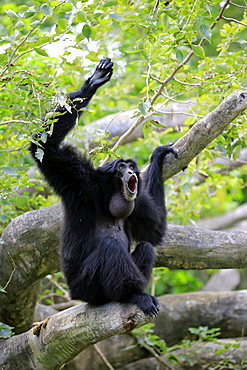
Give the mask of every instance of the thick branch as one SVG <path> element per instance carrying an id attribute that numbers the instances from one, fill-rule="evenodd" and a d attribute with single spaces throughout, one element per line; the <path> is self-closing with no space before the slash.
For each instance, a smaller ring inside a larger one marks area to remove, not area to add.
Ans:
<path id="1" fill-rule="evenodd" d="M 165 157 L 163 169 L 164 173 L 163 174 L 164 181 L 175 175 L 184 168 L 186 168 L 193 158 L 194 158 L 215 139 L 218 135 L 222 134 L 230 123 L 247 108 L 247 93 L 243 91 L 236 91 L 228 97 L 215 109 L 205 117 L 199 121 L 182 137 L 174 144 L 174 149 L 176 149 L 178 153 L 178 157 L 177 159 L 171 154 Z"/>
<path id="2" fill-rule="evenodd" d="M 246 252 L 247 236 L 247 232 L 243 231 L 235 231 L 229 232 L 225 231 L 210 231 L 192 227 L 169 225 L 167 234 L 164 246 L 160 247 L 156 249 L 157 261 L 157 266 L 165 266 L 174 269 L 205 269 L 210 268 L 215 269 L 222 268 L 243 268 L 247 267 L 247 256 Z"/>
<path id="3" fill-rule="evenodd" d="M 63 365 L 89 346 L 113 335 L 126 333 L 149 322 L 151 318 L 145 315 L 133 305 L 121 304 L 111 304 L 95 308 L 82 304 L 67 310 L 63 311 L 52 316 L 24 334 L 18 335 L 4 341 L 0 341 L 0 367 L 6 370 L 18 369 L 20 364 L 24 369 L 47 370 L 59 369 Z"/>
<path id="4" fill-rule="evenodd" d="M 155 319 L 154 334 L 165 340 L 166 344 L 170 346 L 181 342 L 182 339 L 191 337 L 188 330 L 189 327 L 207 326 L 210 328 L 220 328 L 222 338 L 246 336 L 247 327 L 246 322 L 247 317 L 246 313 L 247 295 L 247 291 L 237 291 L 235 292 L 207 293 L 192 293 L 168 295 L 159 298 L 161 305 L 161 309 L 160 313 Z M 102 341 L 98 345 L 101 350 L 114 368 L 121 368 L 126 365 L 138 360 L 149 357 L 150 353 L 142 348 L 138 347 L 134 347 L 136 341 L 131 334 L 126 334 L 123 336 L 116 336 Z M 102 369 L 102 361 L 98 356 L 93 347 L 89 347 L 77 360 L 80 370 L 87 370 L 91 368 L 98 370 Z M 129 351 L 124 350 L 126 347 L 130 347 Z"/>
<path id="5" fill-rule="evenodd" d="M 32 323 L 32 318 L 37 298 L 39 285 L 39 281 L 48 274 L 55 272 L 59 270 L 59 256 L 58 252 L 59 238 L 59 232 L 61 225 L 62 213 L 60 203 L 53 206 L 25 213 L 15 219 L 7 226 L 2 235 L 2 239 L 5 243 L 0 245 L 0 285 L 6 288 L 8 294 L 0 294 L 0 316 L 2 320 L 15 328 L 16 334 L 29 329 Z"/>
<path id="6" fill-rule="evenodd" d="M 83 304 L 79 305 L 56 314 L 39 326 L 25 333 L 0 342 L 0 366 L 10 369 L 18 368 L 18 363 L 28 369 L 58 369 L 60 365 L 67 361 L 83 350 L 95 343 L 111 336 L 128 332 L 146 323 L 150 320 L 132 305 L 110 304 L 96 308 Z M 155 334 L 164 339 L 168 345 L 172 345 L 189 336 L 188 327 L 208 326 L 221 329 L 222 337 L 240 337 L 246 335 L 247 327 L 247 315 L 246 311 L 247 291 L 237 291 L 235 292 L 207 293 L 192 293 L 168 295 L 159 298 L 161 306 L 161 312 L 155 320 Z M 113 367 L 127 364 L 150 355 L 147 351 L 137 347 L 127 350 L 125 357 L 120 350 L 133 344 L 133 338 L 127 335 L 122 343 L 122 337 L 110 338 L 100 344 L 101 349 Z M 80 369 L 85 370 L 91 368 L 93 359 L 84 351 Z M 88 349 L 91 355 L 94 349 Z M 94 369 L 99 368 L 94 365 Z"/>

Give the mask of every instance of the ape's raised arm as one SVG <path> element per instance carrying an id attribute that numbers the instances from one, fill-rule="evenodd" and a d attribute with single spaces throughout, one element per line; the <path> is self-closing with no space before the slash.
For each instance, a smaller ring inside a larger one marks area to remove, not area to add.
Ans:
<path id="1" fill-rule="evenodd" d="M 41 142 L 41 146 L 46 147 L 52 144 L 58 146 L 64 138 L 68 132 L 72 129 L 76 122 L 76 120 L 82 112 L 80 110 L 84 107 L 86 107 L 93 96 L 96 92 L 98 88 L 110 80 L 113 72 L 113 62 L 108 58 L 101 60 L 97 66 L 92 76 L 85 81 L 81 88 L 74 92 L 68 94 L 68 103 L 70 107 L 69 111 L 65 106 L 60 106 L 55 109 L 55 112 L 61 113 L 61 115 L 55 116 L 56 120 L 53 126 L 52 130 L 52 134 L 48 135 L 46 143 Z M 37 149 L 36 144 L 31 143 L 31 152 Z"/>
<path id="2" fill-rule="evenodd" d="M 108 58 L 101 60 L 97 66 L 92 76 L 88 78 L 79 90 L 68 94 L 68 109 L 64 106 L 60 106 L 55 109 L 55 113 L 62 113 L 58 116 L 54 115 L 55 121 L 52 125 L 48 125 L 46 129 L 47 135 L 47 139 L 44 143 L 41 139 L 41 135 L 36 135 L 30 146 L 30 151 L 39 168 L 49 183 L 60 196 L 65 197 L 69 197 L 71 190 L 71 185 L 73 185 L 73 192 L 79 192 L 87 191 L 91 184 L 90 176 L 94 176 L 94 169 L 89 160 L 82 156 L 74 149 L 67 145 L 60 146 L 62 141 L 70 130 L 74 127 L 77 119 L 81 113 L 81 108 L 86 107 L 94 94 L 100 86 L 109 81 L 113 72 L 113 62 Z M 36 153 L 38 148 L 42 149 L 44 153 L 42 160 L 39 160 Z"/>

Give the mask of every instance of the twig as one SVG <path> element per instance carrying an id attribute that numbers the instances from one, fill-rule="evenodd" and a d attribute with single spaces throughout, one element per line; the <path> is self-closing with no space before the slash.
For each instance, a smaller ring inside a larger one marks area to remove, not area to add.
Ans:
<path id="1" fill-rule="evenodd" d="M 50 275 L 46 276 L 46 277 L 50 282 L 50 283 L 54 285 L 63 292 L 66 298 L 68 298 L 68 291 L 61 286 L 57 281 L 53 280 L 53 277 Z"/>
<path id="2" fill-rule="evenodd" d="M 153 357 L 155 357 L 156 360 L 161 364 L 165 366 L 169 369 L 171 370 L 174 368 L 167 362 L 170 361 L 164 358 L 164 357 L 157 354 L 153 348 L 146 344 L 143 344 L 142 342 L 141 347 L 143 347 L 144 348 L 151 353 Z"/>
<path id="3" fill-rule="evenodd" d="M 12 257 L 8 251 L 7 253 L 9 256 L 14 267 L 14 269 L 13 269 L 7 282 L 3 288 L 5 291 L 10 282 L 12 278 L 15 271 L 16 271 L 16 267 L 17 268 L 15 263 Z"/>
<path id="4" fill-rule="evenodd" d="M 105 356 L 96 343 L 95 345 L 94 343 L 94 347 L 97 353 L 103 361 L 108 368 L 108 369 L 113 370 L 115 370 Z"/>
<path id="5" fill-rule="evenodd" d="M 30 122 L 31 121 L 17 120 L 10 120 L 8 121 L 2 122 L 1 121 L 0 126 L 2 126 L 14 123 L 18 123 L 29 124 Z"/>
<path id="6" fill-rule="evenodd" d="M 21 151 L 23 148 L 24 147 L 21 147 L 17 149 L 0 150 L 0 153 L 8 153 Z"/>
<path id="7" fill-rule="evenodd" d="M 236 20 L 238 19 L 230 18 L 222 16 L 221 18 L 228 21 L 231 21 L 238 24 L 245 26 L 247 26 L 247 24 L 243 23 L 243 22 Z"/>
<path id="8" fill-rule="evenodd" d="M 173 80 L 179 83 L 179 84 L 192 86 L 196 87 L 200 87 L 201 85 L 201 83 L 195 84 L 182 81 L 181 81 L 174 77 Z"/>
<path id="9" fill-rule="evenodd" d="M 247 9 L 247 6 L 245 6 L 234 3 L 230 1 L 229 4 L 230 4 L 237 7 Z"/>

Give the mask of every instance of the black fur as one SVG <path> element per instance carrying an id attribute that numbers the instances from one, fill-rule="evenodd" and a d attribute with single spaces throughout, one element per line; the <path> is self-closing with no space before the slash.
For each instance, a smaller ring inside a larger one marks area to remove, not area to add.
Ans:
<path id="1" fill-rule="evenodd" d="M 63 113 L 52 126 L 53 130 L 44 144 L 38 136 L 31 144 L 30 150 L 40 170 L 58 195 L 62 198 L 64 209 L 64 220 L 61 239 L 61 253 L 62 267 L 68 283 L 72 299 L 78 299 L 86 301 L 94 305 L 99 305 L 113 301 L 134 303 L 148 315 L 157 315 L 159 308 L 159 304 L 156 298 L 149 295 L 143 291 L 149 280 L 155 258 L 153 246 L 160 244 L 165 233 L 166 221 L 166 214 L 162 176 L 162 160 L 167 153 L 172 152 L 176 154 L 170 145 L 159 147 L 153 152 L 150 165 L 144 178 L 140 179 L 138 167 L 134 161 L 118 159 L 110 162 L 98 168 L 94 168 L 90 160 L 68 145 L 60 145 L 65 136 L 74 126 L 76 119 L 80 114 L 79 110 L 87 105 L 93 95 L 99 87 L 109 80 L 112 74 L 113 62 L 108 58 L 100 61 L 94 73 L 78 91 L 68 95 L 71 112 L 60 106 L 56 111 Z M 126 200 L 122 188 L 127 185 L 124 176 L 130 176 L 134 182 L 138 181 L 138 190 L 131 200 Z M 43 147 L 44 156 L 42 161 L 38 160 L 35 155 L 39 143 Z M 134 252 L 130 255 L 130 245 L 133 241 L 137 244 Z M 126 166 L 126 170 L 119 170 Z"/>

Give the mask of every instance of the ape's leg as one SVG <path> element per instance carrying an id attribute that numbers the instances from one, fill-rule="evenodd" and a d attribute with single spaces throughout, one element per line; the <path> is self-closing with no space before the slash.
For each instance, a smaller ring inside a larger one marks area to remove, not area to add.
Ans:
<path id="1" fill-rule="evenodd" d="M 153 297 L 143 292 L 148 280 L 142 273 L 134 261 L 132 257 L 128 252 L 127 246 L 113 238 L 108 238 L 101 241 L 100 245 L 85 259 L 77 276 L 67 282 L 69 284 L 72 299 L 80 299 L 95 305 L 100 305 L 109 302 L 113 302 L 132 303 L 137 305 L 146 314 L 152 316 L 157 315 L 159 308 L 158 301 Z M 152 258 L 150 253 L 150 263 Z M 141 252 L 136 252 L 136 255 Z M 144 266 L 144 261 L 141 262 Z"/>
<path id="2" fill-rule="evenodd" d="M 153 249 L 150 243 L 140 243 L 133 257 L 129 254 L 125 245 L 114 239 L 108 239 L 110 238 L 104 240 L 100 248 L 100 256 L 101 266 L 100 277 L 105 294 L 110 300 L 125 303 L 132 303 L 137 305 L 146 314 L 152 316 L 157 315 L 159 308 L 159 304 L 156 298 L 151 296 L 143 291 L 148 281 L 148 276 L 150 276 L 154 259 Z M 145 250 L 146 260 L 147 266 L 145 266 L 145 259 L 141 258 L 140 255 L 143 247 Z M 139 265 L 135 264 L 135 258 Z"/>
<path id="3" fill-rule="evenodd" d="M 138 244 L 132 254 L 132 257 L 135 263 L 146 279 L 146 283 L 148 283 L 151 274 L 155 259 L 155 255 L 153 245 L 148 242 L 143 241 Z M 128 301 L 135 304 L 139 307 L 146 313 L 153 315 L 157 315 L 160 307 L 158 300 L 154 297 L 144 292 L 139 293 L 134 295 Z M 151 314 L 149 310 L 152 310 Z"/>
<path id="4" fill-rule="evenodd" d="M 155 259 L 155 255 L 153 246 L 149 242 L 141 241 L 136 247 L 134 251 L 131 255 L 135 263 L 142 273 L 146 279 L 147 284 L 149 280 L 151 275 Z"/>

